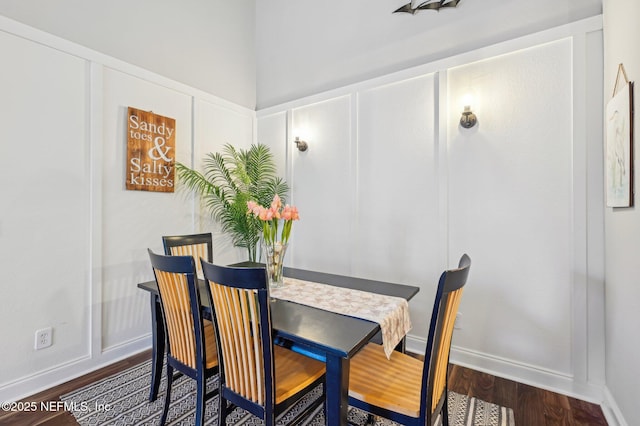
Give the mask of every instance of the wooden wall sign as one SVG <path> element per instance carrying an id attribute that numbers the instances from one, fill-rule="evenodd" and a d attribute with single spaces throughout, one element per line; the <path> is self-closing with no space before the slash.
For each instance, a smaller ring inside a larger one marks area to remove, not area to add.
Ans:
<path id="1" fill-rule="evenodd" d="M 174 192 L 175 174 L 175 119 L 165 117 L 149 112 L 140 110 L 132 107 L 128 107 L 127 121 L 128 125 L 127 138 L 126 189 L 159 192 Z"/>

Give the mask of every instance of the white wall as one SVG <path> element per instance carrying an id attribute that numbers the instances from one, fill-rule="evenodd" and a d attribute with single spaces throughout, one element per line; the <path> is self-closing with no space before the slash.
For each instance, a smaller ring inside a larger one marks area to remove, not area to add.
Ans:
<path id="1" fill-rule="evenodd" d="M 30 395 L 96 368 L 150 347 L 150 316 L 148 295 L 136 288 L 137 283 L 153 279 L 146 249 L 162 252 L 161 236 L 210 231 L 214 233 L 214 259 L 227 263 L 246 259 L 246 253 L 232 248 L 189 192 L 182 191 L 179 182 L 175 194 L 125 190 L 126 114 L 128 105 L 176 119 L 176 159 L 199 168 L 205 152 L 219 151 L 225 143 L 247 148 L 255 139 L 255 112 L 204 92 L 4 18 L 0 17 L 0 47 L 4 60 L 0 72 L 0 112 L 3 118 L 0 128 L 0 178 L 5 184 L 0 211 L 0 251 L 4 278 L 0 286 L 3 307 L 0 311 L 0 336 L 4 343 L 0 351 L 0 400 L 7 401 Z M 53 327 L 53 346 L 37 351 L 33 350 L 35 330 L 49 326 Z"/>
<path id="2" fill-rule="evenodd" d="M 301 210 L 301 219 L 295 226 L 288 252 L 290 259 L 296 267 L 346 275 L 350 273 L 351 244 L 353 239 L 352 229 L 353 206 L 351 202 L 354 194 L 352 185 L 351 154 L 353 143 L 350 132 L 351 118 L 351 100 L 349 96 L 340 97 L 294 109 L 291 113 L 291 136 L 298 135 L 302 140 L 315 141 L 306 152 L 296 151 L 291 153 L 292 161 L 292 171 L 289 177 L 292 195 L 291 200 Z M 318 238 L 329 242 L 329 246 L 318 244 Z M 331 165 L 331 172 L 327 173 L 327 165 Z M 286 144 L 286 141 L 280 140 L 280 144 Z M 331 126 L 322 125 L 330 122 Z M 334 210 L 334 214 L 327 213 Z"/>
<path id="3" fill-rule="evenodd" d="M 423 11 L 413 15 L 391 13 L 410 0 L 379 1 L 355 0 L 345 1 L 272 0 L 256 3 L 257 13 L 257 96 L 260 109 L 285 102 L 451 56 L 592 16 L 601 14 L 603 0 L 542 0 L 534 2 L 526 0 L 504 0 L 461 1 L 457 8 L 438 12 Z"/>
<path id="4" fill-rule="evenodd" d="M 202 90 L 254 110 L 256 101 L 255 22 L 255 0 L 183 0 L 179 2 L 163 0 L 89 2 L 81 0 L 58 0 L 54 2 L 45 2 L 34 0 L 3 0 L 0 4 L 0 14 L 31 26 Z"/>
<path id="5" fill-rule="evenodd" d="M 602 206 L 586 199 L 602 199 L 601 136 L 601 121 L 589 119 L 601 115 L 601 19 L 594 18 L 510 42 L 315 95 L 258 111 L 258 137 L 286 152 L 293 199 L 303 219 L 294 227 L 292 243 L 285 261 L 288 265 L 421 286 L 421 291 L 410 304 L 414 326 L 408 343 L 411 350 L 424 351 L 435 286 L 442 270 L 455 265 L 465 251 L 473 260 L 471 279 L 461 306 L 463 327 L 454 336 L 453 362 L 593 401 L 601 401 L 604 378 L 603 297 L 595 291 L 602 286 L 603 240 Z M 476 98 L 472 106 L 480 123 L 469 131 L 459 128 L 462 96 L 471 90 Z M 292 142 L 297 135 L 309 142 L 309 151 L 299 153 Z"/>
<path id="6" fill-rule="evenodd" d="M 473 285 L 467 288 L 460 310 L 469 326 L 459 331 L 456 343 L 460 347 L 551 371 L 559 375 L 571 375 L 571 310 L 565 308 L 571 306 L 572 258 L 573 253 L 571 216 L 574 206 L 572 190 L 572 70 L 571 39 L 564 40 L 450 69 L 447 76 L 450 121 L 448 129 L 450 253 L 468 251 L 474 255 Z M 461 109 L 461 98 L 471 90 L 474 94 L 474 109 L 481 122 L 471 131 L 462 130 L 454 119 Z"/>
<path id="7" fill-rule="evenodd" d="M 4 183 L 0 208 L 0 255 L 3 274 L 0 289 L 3 306 L 0 310 L 0 330 L 3 343 L 0 356 L 6 364 L 0 371 L 0 384 L 5 384 L 38 371 L 81 359 L 89 354 L 87 343 L 90 327 L 90 288 L 87 284 L 91 269 L 87 248 L 90 236 L 90 173 L 87 163 L 91 151 L 86 139 L 87 131 L 88 85 L 87 64 L 83 59 L 36 44 L 0 31 L 0 49 L 4 58 L 0 73 L 0 113 L 3 118 L 0 129 L 0 176 Z M 53 338 L 56 345 L 42 352 L 34 352 L 34 331 L 53 325 Z"/>
<path id="8" fill-rule="evenodd" d="M 636 402 L 639 395 L 640 369 L 638 358 L 640 351 L 640 340 L 637 336 L 640 329 L 640 314 L 638 302 L 640 298 L 640 288 L 638 284 L 638 253 L 640 249 L 640 213 L 636 207 L 615 209 L 607 208 L 605 214 L 606 248 L 606 341 L 607 408 L 616 416 L 619 424 L 640 425 L 640 408 Z M 604 102 L 608 102 L 612 95 L 619 63 L 624 64 L 628 78 L 636 83 L 635 92 L 636 100 L 638 95 L 637 81 L 640 74 L 640 54 L 634 41 L 640 39 L 640 29 L 637 24 L 637 18 L 640 14 L 640 3 L 631 0 L 605 1 L 604 6 L 605 43 L 604 82 Z M 635 133 L 634 150 L 635 176 L 633 186 L 638 189 L 638 161 L 637 146 L 639 124 L 637 99 L 635 103 L 634 129 Z M 635 190 L 635 204 L 638 205 L 638 191 Z M 623 77 L 620 84 L 624 84 Z"/>

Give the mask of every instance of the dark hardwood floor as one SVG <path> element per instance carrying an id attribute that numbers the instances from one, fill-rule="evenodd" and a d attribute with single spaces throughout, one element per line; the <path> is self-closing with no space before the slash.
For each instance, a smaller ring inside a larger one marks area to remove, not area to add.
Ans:
<path id="1" fill-rule="evenodd" d="M 516 426 L 573 425 L 585 425 L 594 426 L 607 424 L 600 407 L 580 400 L 455 365 L 450 365 L 449 390 L 468 395 L 514 409 Z M 39 407 L 40 402 L 59 401 L 59 396 L 130 367 L 150 358 L 150 351 L 146 351 L 132 357 L 27 398 L 23 400 L 30 403 L 36 402 Z M 14 412 L 0 411 L 0 425 L 34 425 L 78 425 L 72 415 L 64 410 L 55 410 L 30 412 L 22 411 Z"/>
<path id="2" fill-rule="evenodd" d="M 473 396 L 483 400 L 514 409 L 515 425 L 520 426 L 567 425 L 585 425 L 594 426 L 607 424 L 600 406 L 556 393 L 537 388 L 455 365 L 450 365 L 449 372 L 449 389 L 456 392 Z"/>

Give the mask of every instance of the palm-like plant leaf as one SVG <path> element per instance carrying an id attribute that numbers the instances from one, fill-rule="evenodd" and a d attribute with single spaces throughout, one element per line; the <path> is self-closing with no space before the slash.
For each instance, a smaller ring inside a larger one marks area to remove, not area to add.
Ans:
<path id="1" fill-rule="evenodd" d="M 261 144 L 253 145 L 247 150 L 237 149 L 226 143 L 221 153 L 208 153 L 203 160 L 203 174 L 180 163 L 175 164 L 179 179 L 189 189 L 199 194 L 212 217 L 219 222 L 224 232 L 228 233 L 234 246 L 246 248 L 249 254 L 249 260 L 256 260 L 256 248 L 262 229 L 262 223 L 252 215 L 248 215 L 247 202 L 254 201 L 262 205 L 269 205 L 275 194 L 278 194 L 284 203 L 289 189 L 287 183 L 276 175 L 277 171 L 272 154 L 267 146 Z"/>

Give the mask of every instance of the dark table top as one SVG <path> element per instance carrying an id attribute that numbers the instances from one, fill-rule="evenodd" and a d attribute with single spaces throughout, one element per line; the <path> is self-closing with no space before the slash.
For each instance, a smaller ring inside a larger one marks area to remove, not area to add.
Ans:
<path id="1" fill-rule="evenodd" d="M 398 297 L 409 300 L 415 296 L 419 291 L 419 287 L 360 278 L 299 269 L 294 268 L 284 267 L 283 272 L 284 276 L 292 278 L 358 290 L 366 291 L 383 295 Z M 242 267 L 260 267 L 265 266 L 260 263 L 247 261 L 234 264 L 229 266 Z"/>
<path id="2" fill-rule="evenodd" d="M 370 321 L 338 314 L 320 309 L 283 300 L 272 300 L 271 305 L 272 324 L 274 331 L 274 340 L 282 339 L 295 342 L 298 350 L 303 350 L 306 345 L 312 353 L 324 352 L 342 357 L 351 357 L 370 339 L 381 329 L 378 324 Z M 317 282 L 342 287 L 368 291 L 375 293 L 399 297 L 409 300 L 419 291 L 418 287 L 389 283 L 357 278 L 289 268 L 284 268 L 284 275 L 288 277 Z M 157 294 L 158 290 L 155 280 L 138 284 L 139 288 Z M 210 301 L 204 296 L 202 302 L 204 308 L 210 310 Z M 243 262 L 232 266 L 261 266 L 255 263 Z M 204 282 L 200 282 L 202 293 L 205 295 Z"/>
<path id="3" fill-rule="evenodd" d="M 378 281 L 360 278 L 330 274 L 319 272 L 284 267 L 283 274 L 287 277 L 332 285 L 334 286 L 360 290 L 383 295 L 398 297 L 409 300 L 415 296 L 419 291 L 419 287 Z"/>

